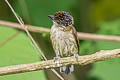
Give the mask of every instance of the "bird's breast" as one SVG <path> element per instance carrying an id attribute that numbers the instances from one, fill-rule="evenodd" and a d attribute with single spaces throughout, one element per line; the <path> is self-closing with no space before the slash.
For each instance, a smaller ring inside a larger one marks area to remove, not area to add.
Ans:
<path id="1" fill-rule="evenodd" d="M 51 34 L 50 32 L 51 36 L 52 44 L 56 54 L 63 56 L 70 56 L 75 53 L 78 52 L 77 47 L 74 36 L 73 35 L 71 31 L 65 31 L 61 29 L 60 29 L 57 27 L 53 26 L 51 29 Z"/>

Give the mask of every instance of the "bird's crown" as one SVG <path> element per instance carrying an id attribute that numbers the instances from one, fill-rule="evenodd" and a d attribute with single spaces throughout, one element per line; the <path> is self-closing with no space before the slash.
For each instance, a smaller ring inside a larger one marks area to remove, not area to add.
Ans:
<path id="1" fill-rule="evenodd" d="M 60 12 L 56 12 L 53 16 L 52 20 L 58 24 L 64 26 L 68 26 L 73 24 L 73 18 L 68 12 L 62 11 L 58 11 Z"/>

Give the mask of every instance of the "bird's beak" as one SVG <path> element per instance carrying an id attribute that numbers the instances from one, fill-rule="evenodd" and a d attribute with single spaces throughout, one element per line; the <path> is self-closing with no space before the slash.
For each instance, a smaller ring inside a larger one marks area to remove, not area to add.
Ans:
<path id="1" fill-rule="evenodd" d="M 49 15 L 47 16 L 53 20 L 54 19 L 54 15 Z"/>

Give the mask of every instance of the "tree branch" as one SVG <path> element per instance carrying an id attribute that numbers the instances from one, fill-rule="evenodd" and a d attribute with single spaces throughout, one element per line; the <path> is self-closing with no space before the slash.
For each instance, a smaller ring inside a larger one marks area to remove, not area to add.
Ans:
<path id="1" fill-rule="evenodd" d="M 99 61 L 102 61 L 114 58 L 120 57 L 120 49 L 116 49 L 112 50 L 102 50 L 98 52 L 95 52 L 97 53 L 91 55 L 79 56 L 78 59 L 74 58 L 73 56 L 71 57 L 62 58 L 55 61 L 53 60 L 44 61 L 28 64 L 24 64 L 12 66 L 5 67 L 1 67 L 0 70 L 0 76 L 4 75 L 13 74 L 28 72 L 40 70 L 53 68 L 58 67 L 64 66 L 70 64 L 78 64 L 82 66 L 85 65 Z"/>
<path id="2" fill-rule="evenodd" d="M 88 33 L 78 32 L 78 35 L 79 39 L 85 39 L 98 40 L 104 40 L 115 41 L 120 42 L 120 37 L 118 36 L 113 36 L 101 35 Z M 49 33 L 50 31 L 51 30 L 47 28 L 39 27 L 35 26 L 27 25 L 29 27 L 27 27 L 29 31 L 43 33 Z M 5 25 L 6 26 L 15 28 L 23 30 L 25 29 L 21 27 L 20 24 L 15 23 L 11 22 L 5 21 L 0 20 L 0 25 Z"/>

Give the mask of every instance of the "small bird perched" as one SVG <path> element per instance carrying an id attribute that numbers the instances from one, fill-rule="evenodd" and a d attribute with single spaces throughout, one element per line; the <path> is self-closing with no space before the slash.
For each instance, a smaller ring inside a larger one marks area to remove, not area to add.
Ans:
<path id="1" fill-rule="evenodd" d="M 68 12 L 62 11 L 58 11 L 60 12 L 57 12 L 53 15 L 48 15 L 48 17 L 50 17 L 52 19 L 53 23 L 53 25 L 50 32 L 50 36 L 54 50 L 56 54 L 55 60 L 56 59 L 58 59 L 62 57 L 68 57 L 73 55 L 77 58 L 78 57 L 79 49 L 79 42 L 77 37 L 77 33 L 73 25 L 74 23 L 73 18 Z M 74 71 L 74 69 L 73 65 L 68 65 L 60 68 L 60 72 L 66 72 L 64 73 L 69 74 Z"/>

